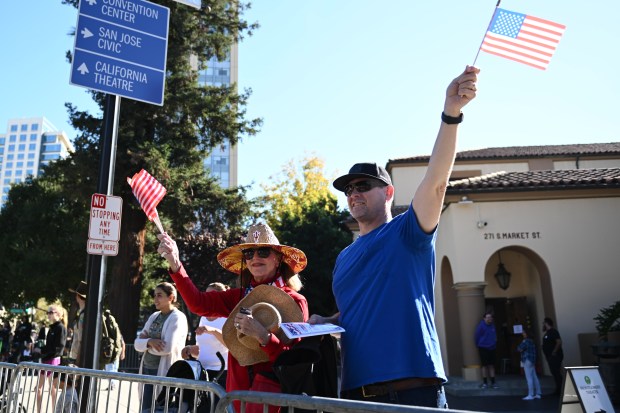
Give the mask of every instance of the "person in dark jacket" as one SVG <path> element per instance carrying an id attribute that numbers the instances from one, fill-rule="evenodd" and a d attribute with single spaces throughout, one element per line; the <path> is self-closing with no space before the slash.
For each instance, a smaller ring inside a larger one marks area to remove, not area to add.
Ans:
<path id="1" fill-rule="evenodd" d="M 47 315 L 50 326 L 46 336 L 45 344 L 40 350 L 40 355 L 41 363 L 53 366 L 58 366 L 61 362 L 61 357 L 63 353 L 66 342 L 67 333 L 66 324 L 66 313 L 63 307 L 58 304 L 53 304 L 48 307 Z M 48 371 L 42 370 L 38 381 L 37 390 L 37 412 L 41 412 L 41 405 L 44 387 L 46 381 L 50 382 L 50 393 L 52 401 L 52 410 L 54 410 L 57 397 L 57 388 L 59 387 L 52 384 L 52 372 Z"/>
<path id="2" fill-rule="evenodd" d="M 558 395 L 561 393 L 563 376 L 562 375 L 562 369 L 563 353 L 561 336 L 556 328 L 554 328 L 554 323 L 552 319 L 546 316 L 543 321 L 543 330 L 544 334 L 543 339 L 542 349 L 548 364 L 551 373 L 554 379 L 555 385 L 554 394 Z"/>
<path id="3" fill-rule="evenodd" d="M 496 331 L 494 326 L 492 313 L 487 312 L 476 328 L 475 335 L 475 340 L 479 353 L 482 369 L 483 382 L 480 387 L 485 388 L 489 387 L 488 379 L 490 379 L 490 386 L 494 389 L 498 387 L 495 381 L 495 355 L 497 339 Z"/>

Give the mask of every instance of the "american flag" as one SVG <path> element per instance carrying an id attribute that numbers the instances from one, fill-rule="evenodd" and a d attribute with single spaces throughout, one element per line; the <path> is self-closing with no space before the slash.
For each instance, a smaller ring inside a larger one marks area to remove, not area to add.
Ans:
<path id="1" fill-rule="evenodd" d="M 154 177 L 149 174 L 146 170 L 143 169 L 132 177 L 134 178 L 127 178 L 127 180 L 132 189 L 134 196 L 136 197 L 145 213 L 151 222 L 158 218 L 156 207 L 166 194 L 166 190 L 164 186 L 159 183 Z"/>
<path id="2" fill-rule="evenodd" d="M 567 26 L 547 20 L 503 9 L 497 8 L 481 46 L 480 50 L 509 59 L 540 69 L 545 70 Z"/>

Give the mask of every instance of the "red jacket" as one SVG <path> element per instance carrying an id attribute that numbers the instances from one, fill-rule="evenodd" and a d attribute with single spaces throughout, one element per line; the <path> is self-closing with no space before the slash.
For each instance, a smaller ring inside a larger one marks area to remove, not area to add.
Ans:
<path id="1" fill-rule="evenodd" d="M 221 292 L 220 291 L 202 292 L 197 289 L 187 274 L 182 265 L 178 272 L 170 274 L 190 311 L 198 315 L 208 317 L 228 317 L 230 313 L 243 297 L 243 289 L 237 288 Z M 250 390 L 250 373 L 247 366 L 241 366 L 229 351 L 228 360 L 228 369 L 226 391 L 241 390 Z M 263 372 L 273 373 L 272 366 L 278 355 L 289 348 L 299 340 L 284 345 L 276 335 L 272 334 L 269 342 L 262 348 L 269 357 L 269 361 L 252 365 L 253 375 Z M 288 287 L 283 287 L 282 290 L 292 297 L 299 306 L 302 312 L 304 322 L 309 318 L 307 301 L 304 296 Z"/>

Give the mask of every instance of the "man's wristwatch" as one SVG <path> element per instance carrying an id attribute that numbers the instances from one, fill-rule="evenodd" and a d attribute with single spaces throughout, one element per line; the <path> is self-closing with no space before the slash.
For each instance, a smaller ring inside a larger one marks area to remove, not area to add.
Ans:
<path id="1" fill-rule="evenodd" d="M 460 124 L 463 120 L 463 115 L 462 111 L 458 117 L 454 117 L 446 115 L 443 111 L 441 115 L 442 122 L 443 122 L 450 125 L 455 124 Z"/>

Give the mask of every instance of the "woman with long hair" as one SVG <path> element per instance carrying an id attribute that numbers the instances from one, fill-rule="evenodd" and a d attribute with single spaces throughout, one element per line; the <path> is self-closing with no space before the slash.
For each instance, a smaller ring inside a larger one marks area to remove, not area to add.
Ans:
<path id="1" fill-rule="evenodd" d="M 168 370 L 173 363 L 181 358 L 181 352 L 184 347 L 188 332 L 188 325 L 186 315 L 176 308 L 177 292 L 173 284 L 163 281 L 154 288 L 153 299 L 156 310 L 149 318 L 139 336 L 134 343 L 135 350 L 144 353 L 140 366 L 139 374 L 159 376 L 166 376 Z M 142 396 L 142 409 L 150 409 L 152 403 L 154 390 L 152 385 L 144 385 Z"/>
<path id="2" fill-rule="evenodd" d="M 170 264 L 170 273 L 190 311 L 205 317 L 229 317 L 222 329 L 225 342 L 230 351 L 228 357 L 228 373 L 225 390 L 252 390 L 279 393 L 281 389 L 272 369 L 273 363 L 279 354 L 291 347 L 292 343 L 287 341 L 277 323 L 275 327 L 262 324 L 258 313 L 265 310 L 265 302 L 279 311 L 282 321 L 306 321 L 308 317 L 308 306 L 305 297 L 298 293 L 302 285 L 298 274 L 308 265 L 304 252 L 296 248 L 280 244 L 272 230 L 265 224 L 250 226 L 245 242 L 225 249 L 218 254 L 218 261 L 222 267 L 239 275 L 239 287 L 223 291 L 200 292 L 188 276 L 179 258 L 179 252 L 175 241 L 167 234 L 157 235 L 160 242 L 158 251 Z M 262 412 L 262 405 L 249 403 L 245 407 L 248 413 Z M 270 406 L 269 412 L 278 412 L 280 407 Z M 252 313 L 251 307 L 261 305 Z"/>
<path id="3" fill-rule="evenodd" d="M 52 304 L 48 307 L 47 316 L 50 325 L 45 340 L 45 344 L 40 350 L 40 355 L 41 363 L 53 366 L 57 366 L 61 364 L 61 359 L 65 347 L 67 334 L 66 322 L 66 310 L 59 304 Z M 54 410 L 57 396 L 57 386 L 53 385 L 52 380 L 52 371 L 41 370 L 37 386 L 37 412 L 41 411 L 42 400 L 44 387 L 46 380 L 50 385 L 50 394 L 52 401 L 52 410 Z"/>

